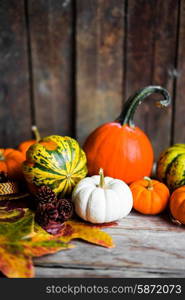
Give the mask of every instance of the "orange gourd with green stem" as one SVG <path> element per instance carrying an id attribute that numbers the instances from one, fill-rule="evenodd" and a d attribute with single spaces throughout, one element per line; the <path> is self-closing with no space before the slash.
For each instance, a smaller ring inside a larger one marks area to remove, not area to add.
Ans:
<path id="1" fill-rule="evenodd" d="M 30 146 L 40 141 L 41 139 L 41 137 L 38 129 L 37 126 L 33 125 L 32 127 L 32 131 L 34 135 L 35 139 L 28 140 L 23 142 L 19 144 L 18 149 L 21 153 L 22 152 L 26 160 L 26 153 Z"/>
<path id="2" fill-rule="evenodd" d="M 138 91 L 128 99 L 123 108 L 123 110 L 119 117 L 113 122 L 107 123 L 99 127 L 93 132 L 90 135 L 87 139 L 83 147 L 87 157 L 88 169 L 89 175 L 93 175 L 97 174 L 99 169 L 103 168 L 106 176 L 108 176 L 123 180 L 127 183 L 130 183 L 146 176 L 150 176 L 153 164 L 153 149 L 150 141 L 144 132 L 139 128 L 135 126 L 133 120 L 135 112 L 139 104 L 143 102 L 145 98 L 154 93 L 160 93 L 165 98 L 158 102 L 159 106 L 165 107 L 169 105 L 171 99 L 167 90 L 159 86 L 148 86 Z"/>
<path id="3" fill-rule="evenodd" d="M 2 171 L 8 174 L 12 179 L 19 180 L 23 178 L 22 168 L 22 164 L 24 160 L 24 156 L 20 151 L 13 149 L 10 148 L 6 149 L 0 149 L 0 171 Z"/>
<path id="4" fill-rule="evenodd" d="M 144 178 L 145 179 L 134 182 L 130 185 L 131 192 L 132 190 L 133 200 L 133 206 L 135 210 L 143 214 L 155 215 L 161 213 L 166 207 L 168 203 L 170 195 L 169 190 L 166 185 L 156 180 L 153 180 L 148 177 L 144 177 Z"/>

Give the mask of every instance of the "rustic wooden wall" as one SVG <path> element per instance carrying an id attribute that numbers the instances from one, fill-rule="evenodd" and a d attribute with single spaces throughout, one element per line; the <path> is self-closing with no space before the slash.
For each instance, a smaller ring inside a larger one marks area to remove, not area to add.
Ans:
<path id="1" fill-rule="evenodd" d="M 119 115 L 122 105 L 129 95 L 139 88 L 151 84 L 157 84 L 166 87 L 174 98 L 171 108 L 162 111 L 155 107 L 151 99 L 140 107 L 135 118 L 137 125 L 144 129 L 150 137 L 154 146 L 156 155 L 164 148 L 175 142 L 185 142 L 185 48 L 185 0 L 55 0 L 0 0 L 0 7 L 0 101 L 1 105 L 0 114 L 0 147 L 14 147 L 21 141 L 31 137 L 30 124 L 37 124 L 43 136 L 51 133 L 75 136 L 82 142 L 93 129 L 104 122 L 113 120 Z"/>

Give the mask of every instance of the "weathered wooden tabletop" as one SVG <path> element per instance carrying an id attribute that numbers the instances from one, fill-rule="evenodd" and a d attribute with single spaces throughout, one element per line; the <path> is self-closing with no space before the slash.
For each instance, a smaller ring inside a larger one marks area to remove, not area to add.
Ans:
<path id="1" fill-rule="evenodd" d="M 62 251 L 54 255 L 45 256 L 34 260 L 36 268 L 36 276 L 39 277 L 137 277 L 185 277 L 185 227 L 172 224 L 166 215 L 156 216 L 145 216 L 132 212 L 129 216 L 121 221 L 117 227 L 103 229 L 113 237 L 116 247 L 112 249 L 108 249 L 83 242 L 84 241 L 73 241 L 77 247 L 73 249 Z"/>

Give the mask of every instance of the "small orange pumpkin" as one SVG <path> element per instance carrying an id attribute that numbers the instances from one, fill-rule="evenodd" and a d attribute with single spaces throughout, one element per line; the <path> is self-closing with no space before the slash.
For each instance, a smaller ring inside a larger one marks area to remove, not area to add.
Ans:
<path id="1" fill-rule="evenodd" d="M 153 180 L 148 177 L 144 177 L 144 179 L 143 180 L 139 180 L 131 184 L 130 187 L 131 190 L 133 195 L 133 206 L 135 210 L 143 214 L 147 214 L 154 215 L 158 214 L 164 210 L 166 208 L 168 201 L 170 195 L 169 190 L 164 184 L 156 180 Z"/>
<path id="2" fill-rule="evenodd" d="M 185 186 L 183 186 L 175 190 L 172 194 L 170 198 L 170 210 L 173 217 L 180 222 L 180 223 L 185 224 Z"/>
<path id="3" fill-rule="evenodd" d="M 22 164 L 25 159 L 24 160 L 24 155 L 19 151 L 14 149 L 8 148 L 6 149 L 0 149 L 0 171 L 2 171 L 6 173 L 8 173 L 9 177 L 10 177 L 13 179 L 19 180 L 20 179 L 23 177 L 22 168 Z"/>
<path id="4" fill-rule="evenodd" d="M 40 141 L 41 139 L 39 131 L 37 127 L 38 126 L 33 125 L 32 127 L 32 131 L 34 135 L 35 139 L 25 141 L 19 144 L 18 149 L 21 153 L 22 152 L 26 160 L 26 153 L 30 146 Z"/>

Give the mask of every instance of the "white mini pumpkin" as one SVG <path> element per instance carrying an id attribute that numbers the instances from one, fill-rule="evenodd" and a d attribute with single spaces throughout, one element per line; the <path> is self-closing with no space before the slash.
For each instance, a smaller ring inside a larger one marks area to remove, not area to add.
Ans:
<path id="1" fill-rule="evenodd" d="M 130 189 L 127 184 L 120 180 L 109 177 L 104 177 L 102 168 L 99 174 L 91 177 L 87 177 L 83 179 L 78 183 L 73 191 L 72 198 L 75 208 L 76 214 L 83 219 L 92 223 L 105 223 L 115 221 L 120 219 L 128 215 L 132 208 L 133 204 L 133 200 L 132 193 Z"/>

